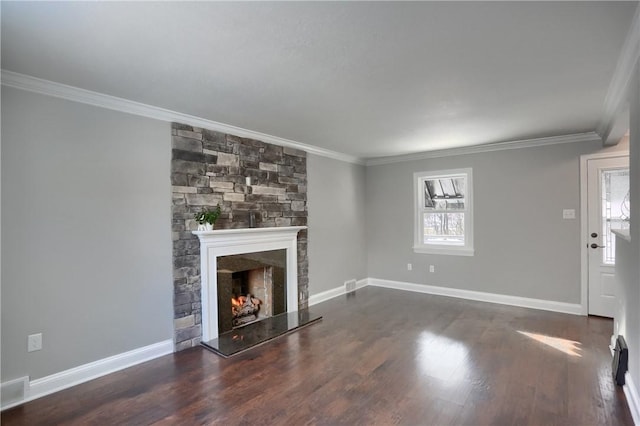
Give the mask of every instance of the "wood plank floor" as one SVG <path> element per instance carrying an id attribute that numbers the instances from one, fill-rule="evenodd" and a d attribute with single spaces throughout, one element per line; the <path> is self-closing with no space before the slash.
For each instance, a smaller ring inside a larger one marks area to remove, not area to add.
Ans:
<path id="1" fill-rule="evenodd" d="M 83 425 L 141 424 L 302 425 L 376 424 L 437 425 L 451 424 L 550 425 L 632 425 L 632 420 L 622 390 L 614 385 L 610 376 L 611 358 L 607 347 L 612 329 L 611 320 L 560 314 L 386 289 L 366 287 L 353 295 L 337 298 L 312 307 L 325 318 L 320 322 L 227 360 L 198 347 L 142 364 L 2 412 L 2 425 L 74 424 Z"/>

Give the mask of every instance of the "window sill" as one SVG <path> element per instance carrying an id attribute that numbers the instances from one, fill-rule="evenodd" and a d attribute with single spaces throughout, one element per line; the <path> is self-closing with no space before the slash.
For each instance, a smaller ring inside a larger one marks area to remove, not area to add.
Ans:
<path id="1" fill-rule="evenodd" d="M 435 246 L 436 247 L 418 246 L 414 246 L 413 249 L 415 253 L 428 254 L 450 255 L 465 256 L 474 256 L 474 248 L 459 247 Z"/>

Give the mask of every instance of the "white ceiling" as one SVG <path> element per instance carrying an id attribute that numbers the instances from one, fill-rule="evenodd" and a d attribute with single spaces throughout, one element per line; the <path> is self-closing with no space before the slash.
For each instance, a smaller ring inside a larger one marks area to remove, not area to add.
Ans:
<path id="1" fill-rule="evenodd" d="M 605 96 L 637 2 L 460 2 L 446 3 L 360 2 L 116 3 L 112 2 L 40 3 L 2 1 L 2 68 L 68 85 L 120 97 L 360 157 L 377 157 L 488 143 L 593 131 L 602 115 Z"/>

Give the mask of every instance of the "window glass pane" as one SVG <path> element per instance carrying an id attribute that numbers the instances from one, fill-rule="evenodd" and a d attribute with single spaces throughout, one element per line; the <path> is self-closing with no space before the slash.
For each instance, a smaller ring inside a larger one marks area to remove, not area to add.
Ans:
<path id="1" fill-rule="evenodd" d="M 464 245 L 464 213 L 424 213 L 423 217 L 424 231 L 424 244 L 431 244 L 435 243 L 457 245 Z"/>
<path id="2" fill-rule="evenodd" d="M 424 180 L 424 197 L 425 203 L 424 207 L 427 208 L 435 208 L 434 195 L 435 197 L 435 188 L 432 186 L 434 185 L 433 181 Z"/>
<path id="3" fill-rule="evenodd" d="M 615 264 L 615 234 L 611 233 L 611 229 L 629 229 L 630 210 L 629 197 L 629 169 L 619 169 L 617 170 L 608 170 L 602 171 L 601 178 L 602 206 L 602 225 L 603 245 L 606 247 L 602 250 L 603 256 L 603 263 L 608 264 Z"/>
<path id="4" fill-rule="evenodd" d="M 458 177 L 453 179 L 452 179 L 456 195 L 461 196 L 464 198 L 465 192 L 465 180 L 467 180 L 463 177 Z"/>
<path id="5" fill-rule="evenodd" d="M 456 194 L 454 189 L 453 180 L 454 179 L 450 179 L 446 178 L 448 179 L 439 179 L 438 181 L 442 189 L 442 191 L 445 197 L 449 197 L 457 195 Z"/>
<path id="6" fill-rule="evenodd" d="M 464 199 L 448 199 L 446 200 L 435 200 L 433 208 L 437 210 L 464 210 L 465 206 Z"/>
<path id="7" fill-rule="evenodd" d="M 424 190 L 425 208 L 429 209 L 446 210 L 457 210 L 464 209 L 465 205 L 465 178 L 461 176 L 457 177 L 425 179 L 424 184 Z"/>

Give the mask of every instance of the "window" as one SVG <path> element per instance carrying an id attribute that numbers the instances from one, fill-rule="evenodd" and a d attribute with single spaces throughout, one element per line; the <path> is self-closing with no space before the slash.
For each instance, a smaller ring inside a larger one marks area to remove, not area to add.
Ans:
<path id="1" fill-rule="evenodd" d="M 465 255 L 470 256 L 474 254 L 473 245 L 472 192 L 472 169 L 457 169 L 434 172 L 420 172 L 414 174 L 415 196 L 415 232 L 414 251 L 419 253 Z"/>

